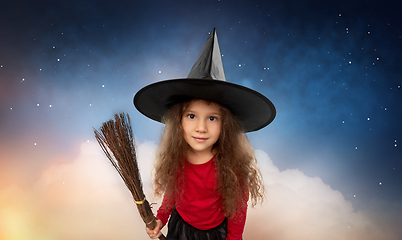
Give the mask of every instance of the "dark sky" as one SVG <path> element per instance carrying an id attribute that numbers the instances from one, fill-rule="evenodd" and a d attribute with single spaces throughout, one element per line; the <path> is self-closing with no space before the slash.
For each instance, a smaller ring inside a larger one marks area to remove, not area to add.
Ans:
<path id="1" fill-rule="evenodd" d="M 10 1 L 1 4 L 0 17 L 0 170 L 0 190 L 16 185 L 30 190 L 49 166 L 58 161 L 71 162 L 80 154 L 80 145 L 85 142 L 94 142 L 92 127 L 98 127 L 118 112 L 125 111 L 131 115 L 135 137 L 141 142 L 158 142 L 162 126 L 137 112 L 132 103 L 133 96 L 141 88 L 153 82 L 168 79 L 186 77 L 212 29 L 216 27 L 227 81 L 244 85 L 260 92 L 269 98 L 277 107 L 277 117 L 269 126 L 248 136 L 254 148 L 266 152 L 279 170 L 297 169 L 309 178 L 319 178 L 353 205 L 354 211 L 367 211 L 376 216 L 383 214 L 385 219 L 396 226 L 402 222 L 402 144 L 402 88 L 402 23 L 401 19 L 402 5 L 396 1 L 209 1 Z M 394 232 L 401 231 L 396 227 L 388 231 Z M 0 209 L 8 205 L 0 201 Z"/>

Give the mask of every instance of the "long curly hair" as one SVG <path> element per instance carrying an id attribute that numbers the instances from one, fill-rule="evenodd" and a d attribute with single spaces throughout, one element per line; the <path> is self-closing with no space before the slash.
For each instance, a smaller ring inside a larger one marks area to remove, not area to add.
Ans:
<path id="1" fill-rule="evenodd" d="M 234 216 L 236 209 L 243 206 L 245 197 L 249 197 L 253 207 L 264 198 L 264 189 L 261 174 L 257 166 L 257 161 L 252 148 L 239 123 L 230 110 L 218 104 L 221 110 L 222 123 L 222 127 L 219 139 L 213 146 L 213 152 L 216 153 L 215 159 L 217 173 L 218 191 L 222 197 L 222 210 L 226 216 L 230 218 Z M 181 189 L 177 187 L 177 181 L 184 181 L 183 178 L 177 180 L 177 176 L 184 176 L 178 171 L 183 171 L 185 160 L 184 156 L 190 147 L 184 139 L 181 121 L 184 112 L 191 102 L 199 99 L 194 99 L 190 101 L 178 103 L 171 107 L 164 117 L 163 122 L 165 126 L 157 152 L 154 176 L 155 195 L 160 196 L 167 194 L 171 195 L 182 194 Z M 200 100 L 212 105 L 217 103 Z"/>

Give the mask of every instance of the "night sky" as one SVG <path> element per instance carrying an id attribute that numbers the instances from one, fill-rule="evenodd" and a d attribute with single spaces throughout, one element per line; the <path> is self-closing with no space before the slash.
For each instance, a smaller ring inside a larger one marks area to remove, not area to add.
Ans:
<path id="1" fill-rule="evenodd" d="M 271 124 L 260 131 L 246 134 L 256 152 L 266 186 L 266 198 L 263 204 L 250 209 L 244 235 L 244 239 L 303 240 L 341 239 L 396 240 L 402 233 L 402 84 L 402 4 L 395 1 L 229 1 L 28 1 L 4 1 L 0 9 L 0 239 L 148 239 L 130 194 L 102 152 L 94 137 L 93 129 L 112 118 L 114 113 L 125 112 L 131 116 L 145 190 L 149 199 L 159 205 L 160 199 L 153 198 L 150 178 L 154 151 L 159 141 L 162 125 L 143 116 L 133 107 L 133 96 L 140 88 L 157 81 L 186 77 L 212 29 L 216 28 L 227 81 L 247 86 L 267 96 L 276 105 L 277 115 Z"/>

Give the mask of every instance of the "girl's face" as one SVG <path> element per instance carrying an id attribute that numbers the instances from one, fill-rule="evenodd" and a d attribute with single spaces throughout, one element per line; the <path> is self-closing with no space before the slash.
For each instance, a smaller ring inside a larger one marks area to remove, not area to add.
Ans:
<path id="1" fill-rule="evenodd" d="M 190 145 L 192 153 L 196 154 L 200 156 L 204 154 L 207 155 L 211 155 L 213 146 L 219 138 L 221 130 L 221 111 L 219 105 L 201 100 L 193 100 L 185 110 L 183 114 L 182 121 L 182 125 L 184 138 L 186 142 Z"/>

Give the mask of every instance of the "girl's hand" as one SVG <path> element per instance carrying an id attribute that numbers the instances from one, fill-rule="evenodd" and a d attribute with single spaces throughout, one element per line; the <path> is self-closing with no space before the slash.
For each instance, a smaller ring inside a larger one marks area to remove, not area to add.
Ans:
<path id="1" fill-rule="evenodd" d="M 146 231 L 149 236 L 151 239 L 155 239 L 159 238 L 160 235 L 161 237 L 161 233 L 162 234 L 160 230 L 161 230 L 162 226 L 162 221 L 158 219 L 156 219 L 156 227 L 152 230 L 147 227 L 146 226 Z"/>

